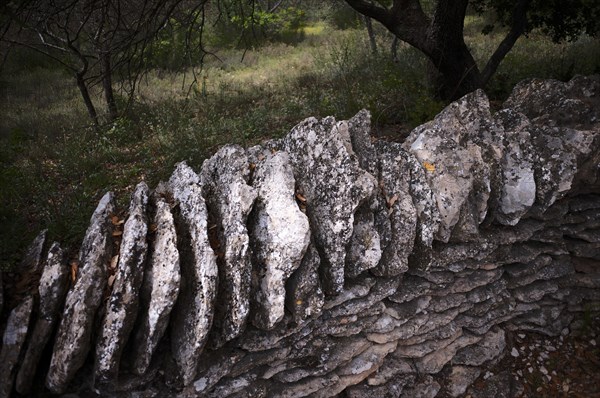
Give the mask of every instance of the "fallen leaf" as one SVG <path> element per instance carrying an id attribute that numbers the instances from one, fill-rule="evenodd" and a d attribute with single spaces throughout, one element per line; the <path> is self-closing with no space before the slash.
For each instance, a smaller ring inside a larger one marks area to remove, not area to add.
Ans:
<path id="1" fill-rule="evenodd" d="M 112 236 L 117 237 L 117 236 L 121 236 L 123 233 L 123 231 L 117 230 L 115 231 L 113 231 Z"/>
<path id="2" fill-rule="evenodd" d="M 70 263 L 71 279 L 73 284 L 75 283 L 78 271 L 78 262 L 74 260 Z"/>
<path id="3" fill-rule="evenodd" d="M 113 275 L 110 275 L 108 279 L 108 287 L 111 288 L 113 286 L 115 278 L 115 277 L 114 273 Z"/>
<path id="4" fill-rule="evenodd" d="M 427 162 L 423 162 L 423 165 L 425 169 L 429 172 L 434 172 L 435 170 L 436 169 L 434 164 Z"/>
<path id="5" fill-rule="evenodd" d="M 306 203 L 307 199 L 301 194 L 300 193 L 296 193 L 296 197 L 300 202 L 305 203 Z"/>
<path id="6" fill-rule="evenodd" d="M 112 257 L 110 267 L 112 269 L 116 269 L 117 267 L 118 262 L 119 258 L 119 255 L 116 255 Z"/>
<path id="7" fill-rule="evenodd" d="M 111 218 L 111 221 L 113 225 L 118 225 L 119 221 L 119 217 L 115 215 L 114 214 Z"/>
<path id="8" fill-rule="evenodd" d="M 153 223 L 151 225 L 150 223 L 150 228 L 149 228 L 151 233 L 152 233 L 156 232 L 158 228 L 157 224 Z"/>
<path id="9" fill-rule="evenodd" d="M 265 155 L 263 155 L 262 153 L 258 155 L 258 160 L 261 161 L 265 159 Z"/>
<path id="10" fill-rule="evenodd" d="M 388 208 L 391 208 L 395 203 L 398 199 L 398 194 L 396 194 L 391 198 L 389 198 L 387 202 L 388 206 Z"/>

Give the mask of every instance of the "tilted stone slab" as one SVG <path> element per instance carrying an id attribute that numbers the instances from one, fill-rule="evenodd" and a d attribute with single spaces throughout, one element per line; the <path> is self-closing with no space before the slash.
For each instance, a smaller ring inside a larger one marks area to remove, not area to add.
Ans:
<path id="1" fill-rule="evenodd" d="M 43 351 L 51 337 L 68 289 L 69 268 L 64 251 L 57 242 L 54 242 L 49 249 L 38 289 L 39 295 L 39 305 L 37 318 L 34 325 L 24 358 L 18 372 L 15 387 L 20 394 L 27 395 L 32 388 L 38 364 Z"/>
<path id="2" fill-rule="evenodd" d="M 107 268 L 111 255 L 111 239 L 112 225 L 110 217 L 114 211 L 113 194 L 109 192 L 103 196 L 92 217 L 79 253 L 79 267 L 75 284 L 72 290 L 68 292 L 61 322 L 58 330 L 53 352 L 49 371 L 46 378 L 46 386 L 51 392 L 58 394 L 64 392 L 68 384 L 83 365 L 92 344 L 91 340 L 95 316 L 102 299 L 107 280 Z"/>
<path id="3" fill-rule="evenodd" d="M 321 312 L 324 302 L 324 295 L 318 275 L 318 270 L 321 263 L 320 257 L 314 243 L 311 242 L 308 247 L 299 267 L 290 277 L 286 283 L 286 306 L 291 312 L 295 321 L 299 323 L 309 318 L 318 316 Z"/>
<path id="4" fill-rule="evenodd" d="M 525 116 L 510 109 L 500 110 L 495 115 L 495 120 L 502 125 L 505 131 L 504 138 L 505 142 L 503 156 L 501 160 L 502 176 L 502 187 L 496 219 L 503 224 L 513 226 L 517 224 L 521 218 L 532 206 L 536 197 L 536 185 L 534 171 L 535 155 L 532 151 L 531 136 L 529 132 L 530 122 Z"/>
<path id="5" fill-rule="evenodd" d="M 244 149 L 238 146 L 225 146 L 204 163 L 200 175 L 203 194 L 205 198 L 211 220 L 214 224 L 209 227 L 215 228 L 219 246 L 218 253 L 219 282 L 211 343 L 217 348 L 241 334 L 245 328 L 250 309 L 251 265 L 249 249 L 249 239 L 246 221 L 257 195 L 256 190 L 247 184 L 250 171 L 250 164 Z"/>
<path id="6" fill-rule="evenodd" d="M 385 209 L 379 209 L 387 214 L 378 215 L 377 219 L 388 217 L 390 225 L 390 234 L 385 234 L 383 230 L 380 234 L 383 238 L 383 251 L 381 260 L 377 266 L 372 272 L 379 276 L 396 276 L 408 271 L 408 258 L 413 249 L 416 236 L 417 210 L 410 195 L 411 167 L 408 162 L 408 155 L 398 144 L 390 143 L 386 145 L 378 145 L 379 171 L 379 186 L 385 201 Z"/>
<path id="7" fill-rule="evenodd" d="M 179 207 L 178 226 L 178 245 L 180 253 L 182 284 L 171 321 L 171 349 L 181 374 L 184 385 L 190 384 L 195 376 L 197 363 L 205 345 L 213 321 L 218 275 L 216 256 L 210 245 L 208 237 L 208 215 L 198 175 L 185 163 L 179 163 L 168 183 L 169 190 Z"/>
<path id="8" fill-rule="evenodd" d="M 124 225 L 118 262 L 111 294 L 107 304 L 101 332 L 96 345 L 95 366 L 95 385 L 104 389 L 112 390 L 116 385 L 121 355 L 134 325 L 139 303 L 139 290 L 142 282 L 148 247 L 147 240 L 148 226 L 146 212 L 149 194 L 149 187 L 143 182 L 138 184 L 132 196 L 129 208 L 129 216 Z"/>
<path id="9" fill-rule="evenodd" d="M 13 383 L 19 360 L 19 356 L 28 333 L 31 314 L 33 307 L 33 297 L 29 296 L 11 311 L 7 322 L 2 341 L 2 348 L 0 352 L 0 397 L 9 397 L 12 391 Z"/>
<path id="10" fill-rule="evenodd" d="M 289 153 L 300 192 L 306 199 L 306 206 L 315 242 L 321 256 L 321 273 L 323 288 L 326 294 L 337 294 L 341 292 L 344 284 L 344 269 L 346 253 L 345 249 L 352 236 L 354 219 L 354 214 L 359 205 L 372 196 L 376 187 L 376 179 L 361 168 L 356 157 L 352 152 L 352 147 L 347 122 L 336 123 L 332 116 L 319 121 L 314 118 L 309 118 L 294 127 L 287 137 L 282 140 L 281 147 Z"/>
<path id="11" fill-rule="evenodd" d="M 180 270 L 180 258 L 177 246 L 177 236 L 172 213 L 169 205 L 162 197 L 156 197 L 154 201 L 155 211 L 153 222 L 156 228 L 153 241 L 150 247 L 150 255 L 140 292 L 140 309 L 135 333 L 132 337 L 132 371 L 136 374 L 140 375 L 146 372 L 150 364 L 154 351 L 167 328 L 170 315 L 179 294 L 181 277 Z"/>
<path id="12" fill-rule="evenodd" d="M 287 153 L 279 152 L 258 162 L 255 169 L 252 184 L 259 194 L 249 224 L 254 260 L 254 272 L 257 282 L 252 323 L 259 328 L 270 329 L 283 318 L 286 294 L 285 284 L 291 274 L 299 267 L 310 242 L 310 233 L 308 219 L 295 202 L 295 182 Z"/>
<path id="13" fill-rule="evenodd" d="M 392 231 L 387 214 L 384 197 L 380 194 L 374 194 L 369 200 L 360 205 L 354 215 L 354 222 L 352 236 L 348 245 L 345 263 L 345 275 L 350 278 L 355 278 L 361 273 L 377 266 L 381 259 L 382 251 L 381 244 L 382 239 Z M 347 122 L 351 149 L 358 159 L 360 167 L 375 177 L 378 175 L 378 161 L 375 147 L 371 142 L 371 114 L 365 110 L 361 110 Z M 376 213 L 382 213 L 380 218 L 376 217 Z"/>

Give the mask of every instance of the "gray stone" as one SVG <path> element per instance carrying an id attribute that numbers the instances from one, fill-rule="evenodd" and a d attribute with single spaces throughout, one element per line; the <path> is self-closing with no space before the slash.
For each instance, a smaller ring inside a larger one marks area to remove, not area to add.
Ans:
<path id="1" fill-rule="evenodd" d="M 139 291 L 143 278 L 148 246 L 146 238 L 148 230 L 146 211 L 149 193 L 148 186 L 143 182 L 138 184 L 132 196 L 129 208 L 129 216 L 124 225 L 117 267 L 110 297 L 107 301 L 105 315 L 96 347 L 95 364 L 95 384 L 104 389 L 113 390 L 116 385 L 121 355 L 134 325 L 139 303 Z"/>
<path id="2" fill-rule="evenodd" d="M 245 328 L 250 308 L 250 295 L 252 267 L 249 252 L 249 239 L 246 221 L 257 195 L 256 190 L 247 184 L 250 172 L 249 161 L 243 149 L 238 146 L 225 146 L 203 164 L 200 176 L 203 194 L 205 198 L 211 220 L 216 231 L 219 246 L 216 250 L 218 255 L 219 281 L 211 342 L 215 347 L 219 347 L 242 333 Z"/>
<path id="3" fill-rule="evenodd" d="M 25 255 L 20 264 L 17 270 L 18 273 L 22 275 L 28 273 L 35 273 L 40 271 L 43 264 L 42 259 L 44 245 L 46 240 L 47 230 L 44 230 L 38 234 L 34 240 L 28 247 L 26 251 Z"/>
<path id="4" fill-rule="evenodd" d="M 378 217 L 385 217 L 389 218 L 390 233 L 386 234 L 384 230 L 379 234 L 384 237 L 381 260 L 377 266 L 372 272 L 379 276 L 396 276 L 408 270 L 408 258 L 413 249 L 416 236 L 417 210 L 410 195 L 411 169 L 408 160 L 409 155 L 397 144 L 391 144 L 378 146 L 379 168 L 379 185 L 386 205 L 381 211 L 388 213 Z"/>
<path id="5" fill-rule="evenodd" d="M 444 366 L 446 364 L 452 360 L 458 350 L 464 347 L 477 343 L 482 339 L 480 336 L 470 335 L 462 335 L 448 344 L 446 346 L 415 360 L 415 364 L 420 373 L 425 373 L 434 374 L 440 372 Z"/>
<path id="6" fill-rule="evenodd" d="M 436 397 L 441 388 L 440 384 L 430 375 L 423 376 L 423 378 L 419 380 L 409 388 L 405 388 L 403 392 L 403 396 L 407 397 L 418 398 L 432 398 Z"/>
<path id="7" fill-rule="evenodd" d="M 33 326 L 27 349 L 18 373 L 15 385 L 17 391 L 23 395 L 29 394 L 33 383 L 39 361 L 43 351 L 51 336 L 65 298 L 68 286 L 69 268 L 66 262 L 65 253 L 58 243 L 54 242 L 50 247 L 40 280 L 38 289 L 39 297 L 38 315 Z"/>
<path id="8" fill-rule="evenodd" d="M 506 398 L 521 397 L 524 391 L 522 384 L 514 378 L 508 370 L 506 370 L 485 380 L 485 383 L 477 384 L 467 391 L 469 394 L 475 397 L 487 397 Z"/>
<path id="9" fill-rule="evenodd" d="M 372 196 L 376 188 L 375 178 L 362 169 L 352 150 L 347 122 L 336 123 L 332 116 L 319 121 L 314 118 L 307 119 L 295 127 L 282 142 L 282 148 L 290 154 L 296 180 L 300 193 L 306 200 L 306 207 L 315 243 L 321 256 L 321 273 L 323 288 L 326 294 L 336 294 L 341 292 L 344 284 L 344 269 L 346 253 L 345 248 L 352 236 L 355 212 L 359 205 Z"/>
<path id="10" fill-rule="evenodd" d="M 478 342 L 477 344 L 460 349 L 453 358 L 452 363 L 457 365 L 480 366 L 499 357 L 503 352 L 506 346 L 505 333 L 502 329 L 495 327 L 483 336 L 483 339 Z"/>
<path id="11" fill-rule="evenodd" d="M 489 104 L 484 94 L 479 91 L 468 95 L 445 108 L 434 120 L 414 129 L 402 146 L 414 155 L 425 169 L 428 182 L 434 193 L 440 214 L 441 222 L 436 237 L 446 243 L 457 226 L 456 238 L 470 239 L 478 235 L 478 227 L 487 214 L 487 202 L 490 196 L 490 170 L 484 161 L 482 148 L 467 138 L 475 136 L 480 128 L 492 122 L 489 116 Z"/>
<path id="12" fill-rule="evenodd" d="M 447 388 L 448 394 L 452 397 L 456 397 L 460 396 L 465 393 L 467 389 L 477 378 L 481 374 L 481 370 L 479 368 L 466 366 L 453 366 L 450 374 L 448 378 L 448 384 Z"/>
<path id="13" fill-rule="evenodd" d="M 198 360 L 204 348 L 213 321 L 218 275 L 216 256 L 209 243 L 208 230 L 208 216 L 198 176 L 184 163 L 179 163 L 168 183 L 169 191 L 179 207 L 179 214 L 176 220 L 181 272 L 181 285 L 176 304 L 171 317 L 171 349 L 181 374 L 184 385 L 190 384 L 195 376 Z"/>
<path id="14" fill-rule="evenodd" d="M 495 217 L 502 224 L 515 226 L 534 203 L 536 196 L 536 185 L 534 177 L 534 155 L 531 151 L 531 137 L 529 131 L 530 124 L 528 119 L 523 115 L 509 109 L 504 109 L 495 114 L 495 119 L 504 127 L 505 133 L 504 153 L 501 161 L 502 175 L 502 190 L 500 197 L 498 212 Z"/>
<path id="15" fill-rule="evenodd" d="M 2 348 L 0 352 L 0 396 L 5 397 L 10 397 L 12 390 L 13 382 L 19 361 L 20 354 L 29 330 L 30 319 L 33 306 L 33 297 L 28 297 L 12 310 L 8 318 L 2 341 Z"/>
<path id="16" fill-rule="evenodd" d="M 91 339 L 95 316 L 101 301 L 107 281 L 107 265 L 111 257 L 112 245 L 111 237 L 112 233 L 112 225 L 110 217 L 114 211 L 113 194 L 109 192 L 103 196 L 92 217 L 79 253 L 79 265 L 76 282 L 72 290 L 68 292 L 61 322 L 57 333 L 49 371 L 46 378 L 46 387 L 52 392 L 56 394 L 64 392 L 68 384 L 83 365 L 92 344 Z"/>
<path id="17" fill-rule="evenodd" d="M 324 302 L 324 296 L 318 275 L 318 271 L 321 261 L 315 245 L 311 241 L 298 269 L 289 278 L 286 283 L 286 306 L 291 312 L 295 321 L 299 323 L 309 318 L 318 316 L 321 312 Z"/>
<path id="18" fill-rule="evenodd" d="M 132 371 L 139 375 L 146 372 L 150 364 L 153 353 L 166 330 L 170 314 L 174 306 L 179 293 L 181 276 L 180 272 L 179 253 L 177 247 L 177 237 L 173 217 L 169 205 L 161 197 L 156 197 L 154 201 L 155 211 L 153 222 L 155 229 L 148 262 L 140 292 L 140 309 L 135 332 L 132 339 Z"/>
<path id="19" fill-rule="evenodd" d="M 295 181 L 293 177 L 288 155 L 283 151 L 267 157 L 256 165 L 252 184 L 259 194 L 250 221 L 250 233 L 253 250 L 254 272 L 257 278 L 254 299 L 253 324 L 264 329 L 271 329 L 284 317 L 284 307 L 286 295 L 285 284 L 292 273 L 299 267 L 310 241 L 310 233 L 308 219 L 300 210 L 294 200 Z"/>

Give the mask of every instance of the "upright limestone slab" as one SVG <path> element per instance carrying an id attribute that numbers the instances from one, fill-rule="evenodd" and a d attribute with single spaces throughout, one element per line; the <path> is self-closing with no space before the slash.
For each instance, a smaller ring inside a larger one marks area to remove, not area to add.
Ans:
<path id="1" fill-rule="evenodd" d="M 68 384 L 84 363 L 91 346 L 91 339 L 95 315 L 97 310 L 101 303 L 102 295 L 107 282 L 107 267 L 111 254 L 111 236 L 112 226 L 109 215 L 114 212 L 113 195 L 110 191 L 101 200 L 92 217 L 79 254 L 79 268 L 76 282 L 72 290 L 68 293 L 62 318 L 57 335 L 52 356 L 50 368 L 46 380 L 46 387 L 52 392 L 56 394 L 64 392 Z"/>
<path id="2" fill-rule="evenodd" d="M 254 266 L 257 282 L 253 320 L 254 326 L 269 330 L 284 317 L 284 304 L 286 295 L 285 284 L 290 275 L 298 268 L 310 241 L 310 233 L 308 220 L 305 214 L 301 212 L 294 199 L 295 182 L 287 152 L 278 152 L 273 155 L 267 154 L 265 158 L 257 163 L 252 184 L 257 190 L 258 196 L 250 223 L 250 230 L 255 262 Z"/>
<path id="3" fill-rule="evenodd" d="M 168 325 L 170 315 L 179 294 L 181 277 L 180 270 L 180 258 L 177 246 L 177 236 L 173 217 L 169 204 L 161 197 L 157 196 L 154 201 L 155 211 L 153 222 L 156 228 L 153 242 L 150 248 L 149 262 L 146 268 L 140 292 L 140 309 L 137 322 L 137 328 L 132 339 L 132 371 L 136 374 L 140 375 L 146 372 L 150 364 L 154 352 Z"/>
<path id="4" fill-rule="evenodd" d="M 454 232 L 457 239 L 475 239 L 478 234 L 478 226 L 486 217 L 491 190 L 490 169 L 484 160 L 484 156 L 488 151 L 480 147 L 475 137 L 481 126 L 492 122 L 488 112 L 479 112 L 490 108 L 483 93 L 477 92 L 468 95 L 444 109 L 434 120 L 416 128 L 402 146 L 416 157 L 426 171 L 427 179 L 435 195 L 441 220 L 436 238 L 447 243 Z"/>
<path id="5" fill-rule="evenodd" d="M 249 252 L 249 240 L 246 221 L 257 195 L 256 190 L 247 184 L 250 171 L 250 165 L 244 149 L 238 146 L 225 146 L 212 157 L 204 162 L 201 173 L 202 192 L 205 197 L 210 215 L 214 223 L 210 228 L 215 228 L 219 246 L 219 289 L 214 321 L 214 330 L 211 342 L 218 348 L 244 331 L 250 308 L 250 295 L 251 267 Z"/>
<path id="6" fill-rule="evenodd" d="M 30 337 L 26 353 L 18 373 L 16 381 L 16 390 L 23 395 L 27 395 L 32 387 L 38 364 L 42 353 L 51 336 L 67 291 L 68 286 L 69 268 L 65 257 L 65 253 L 58 243 L 54 242 L 50 247 L 38 288 L 39 296 L 39 304 L 38 315 Z"/>
<path id="7" fill-rule="evenodd" d="M 13 385 L 13 381 L 18 363 L 20 353 L 29 329 L 29 323 L 33 305 L 33 297 L 29 296 L 16 307 L 12 310 L 7 322 L 2 341 L 2 348 L 0 352 L 0 397 L 9 397 L 11 393 Z"/>
<path id="8" fill-rule="evenodd" d="M 96 346 L 95 367 L 95 384 L 103 388 L 112 389 L 117 378 L 121 354 L 133 328 L 139 304 L 139 291 L 142 281 L 148 246 L 146 237 L 148 229 L 146 211 L 149 192 L 148 186 L 143 182 L 138 184 L 132 196 L 129 211 L 129 216 L 124 226 L 120 251 L 112 292 L 106 306 L 106 310 L 101 332 Z"/>
<path id="9" fill-rule="evenodd" d="M 178 207 L 179 213 L 177 218 L 178 234 L 178 243 L 181 259 L 181 287 L 174 312 L 171 319 L 171 349 L 185 385 L 192 382 L 196 372 L 197 363 L 205 345 L 208 334 L 213 322 L 218 274 L 216 256 L 210 245 L 208 237 L 208 215 L 198 175 L 185 163 L 179 163 L 168 183 L 169 190 Z"/>
<path id="10" fill-rule="evenodd" d="M 320 121 L 314 118 L 309 118 L 294 127 L 282 143 L 282 148 L 289 153 L 297 183 L 302 195 L 306 198 L 307 212 L 314 235 L 315 243 L 321 255 L 321 274 L 324 291 L 328 294 L 338 294 L 343 290 L 346 247 L 352 236 L 355 212 L 359 205 L 372 196 L 376 187 L 376 181 L 374 177 L 361 168 L 357 158 L 353 151 L 347 122 L 336 123 L 334 118 L 329 117 Z"/>

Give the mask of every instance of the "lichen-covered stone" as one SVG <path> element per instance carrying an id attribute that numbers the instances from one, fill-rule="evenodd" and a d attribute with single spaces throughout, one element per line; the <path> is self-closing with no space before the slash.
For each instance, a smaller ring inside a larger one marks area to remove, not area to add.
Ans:
<path id="1" fill-rule="evenodd" d="M 336 123 L 332 116 L 319 121 L 314 118 L 310 118 L 295 126 L 282 143 L 281 147 L 289 153 L 298 187 L 306 202 L 307 213 L 309 218 L 314 239 L 321 256 L 321 273 L 323 288 L 326 294 L 337 294 L 342 291 L 344 283 L 345 248 L 352 236 L 355 212 L 359 205 L 372 196 L 376 186 L 375 178 L 362 169 L 353 153 L 348 124 L 344 122 Z"/>
<path id="2" fill-rule="evenodd" d="M 38 313 L 25 354 L 16 379 L 15 387 L 20 394 L 27 395 L 32 387 L 38 364 L 43 351 L 51 336 L 67 291 L 68 286 L 69 268 L 67 264 L 64 251 L 57 242 L 53 242 L 49 250 L 40 280 L 38 289 L 39 297 L 39 304 Z"/>
<path id="3" fill-rule="evenodd" d="M 129 216 L 124 225 L 117 267 L 111 294 L 106 305 L 106 309 L 101 331 L 96 345 L 95 366 L 95 384 L 104 389 L 114 389 L 117 379 L 121 355 L 134 325 L 139 303 L 139 290 L 142 282 L 148 247 L 147 240 L 148 225 L 146 211 L 149 195 L 149 187 L 143 182 L 138 184 L 132 196 L 129 208 Z"/>
<path id="4" fill-rule="evenodd" d="M 524 116 L 509 109 L 498 111 L 495 116 L 496 121 L 504 127 L 504 151 L 501 162 L 502 174 L 502 190 L 500 194 L 499 207 L 495 219 L 506 225 L 516 225 L 533 204 L 536 197 L 536 185 L 534 175 L 534 166 L 535 158 L 532 152 L 531 136 L 529 131 L 530 123 Z"/>
<path id="5" fill-rule="evenodd" d="M 204 162 L 200 176 L 202 188 L 212 223 L 211 228 L 215 228 L 219 246 L 217 250 L 219 257 L 219 281 L 212 336 L 212 345 L 219 347 L 242 333 L 245 328 L 250 308 L 251 273 L 252 269 L 249 252 L 249 239 L 246 221 L 257 195 L 256 190 L 248 185 L 250 165 L 245 151 L 240 146 L 225 146 L 212 157 Z"/>
<path id="6" fill-rule="evenodd" d="M 284 151 L 265 158 L 256 165 L 252 184 L 259 194 L 250 221 L 250 233 L 254 259 L 255 259 L 254 270 L 257 280 L 253 315 L 252 319 L 255 326 L 269 330 L 283 318 L 286 294 L 285 284 L 289 277 L 300 265 L 310 241 L 310 233 L 308 219 L 300 210 L 295 202 L 295 182 L 288 156 Z"/>
<path id="7" fill-rule="evenodd" d="M 184 386 L 190 384 L 195 377 L 197 363 L 206 343 L 213 321 L 218 275 L 216 256 L 209 243 L 208 230 L 208 215 L 198 175 L 186 163 L 179 163 L 168 182 L 168 190 L 178 206 L 178 216 L 176 220 L 181 272 L 181 285 L 175 308 L 171 317 L 171 349 L 181 375 Z"/>
<path id="8" fill-rule="evenodd" d="M 390 233 L 386 234 L 381 230 L 381 235 L 383 239 L 383 249 L 381 260 L 373 272 L 379 276 L 396 276 L 408 270 L 408 258 L 413 249 L 416 236 L 417 210 L 410 195 L 411 172 L 407 154 L 401 149 L 400 145 L 392 143 L 378 146 L 379 168 L 379 185 L 387 207 L 378 210 L 385 212 L 390 224 Z"/>
<path id="9" fill-rule="evenodd" d="M 64 392 L 68 384 L 85 362 L 92 343 L 91 338 L 96 312 L 101 303 L 102 295 L 107 282 L 107 268 L 112 252 L 111 243 L 112 225 L 110 217 L 114 212 L 113 195 L 110 191 L 102 197 L 92 217 L 79 253 L 79 265 L 76 282 L 72 290 L 68 292 L 61 322 L 57 333 L 49 371 L 46 378 L 46 387 L 55 394 Z"/>
<path id="10" fill-rule="evenodd" d="M 146 372 L 151 361 L 153 353 L 166 330 L 170 315 L 179 294 L 181 277 L 180 270 L 180 258 L 177 246 L 177 236 L 172 213 L 169 205 L 162 197 L 155 197 L 154 202 L 155 211 L 153 222 L 155 228 L 149 251 L 148 261 L 140 291 L 139 315 L 136 323 L 137 327 L 131 339 L 132 345 L 131 353 L 132 363 L 131 370 L 136 374 L 140 375 Z"/>
<path id="11" fill-rule="evenodd" d="M 5 397 L 10 397 L 12 390 L 13 382 L 19 361 L 19 356 L 28 333 L 31 314 L 33 306 L 33 297 L 29 296 L 16 307 L 11 312 L 8 318 L 2 341 L 2 348 L 0 352 L 0 396 Z"/>
<path id="12" fill-rule="evenodd" d="M 321 286 L 321 282 L 318 276 L 318 270 L 321 263 L 320 257 L 314 243 L 311 242 L 307 249 L 299 267 L 290 277 L 286 283 L 286 306 L 292 313 L 294 319 L 298 324 L 309 318 L 318 316 L 321 312 L 324 302 L 324 295 Z"/>
<path id="13" fill-rule="evenodd" d="M 471 239 L 478 235 L 478 226 L 484 219 L 487 213 L 491 189 L 491 171 L 487 163 L 493 160 L 494 152 L 487 149 L 477 137 L 480 131 L 495 129 L 489 114 L 489 105 L 486 96 L 480 91 L 469 94 L 445 108 L 434 120 L 414 129 L 403 145 L 405 149 L 414 154 L 426 171 L 427 179 L 434 192 L 442 221 L 436 237 L 446 243 L 456 227 L 456 239 Z M 492 146 L 491 139 L 487 141 Z"/>

